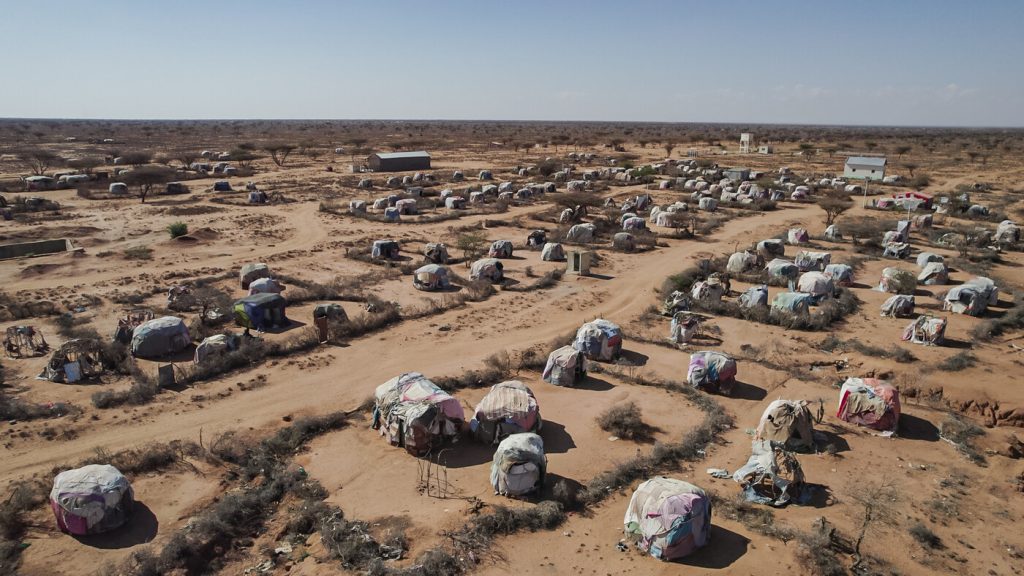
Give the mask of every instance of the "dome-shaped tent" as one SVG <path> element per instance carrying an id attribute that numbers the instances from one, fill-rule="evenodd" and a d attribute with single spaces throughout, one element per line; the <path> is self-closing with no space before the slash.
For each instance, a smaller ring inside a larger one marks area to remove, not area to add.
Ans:
<path id="1" fill-rule="evenodd" d="M 707 544 L 710 538 L 711 520 L 711 500 L 703 490 L 685 481 L 662 477 L 655 477 L 640 484 L 632 496 L 623 520 L 626 537 L 636 542 L 638 547 L 656 558 L 669 561 L 687 556 Z"/>
<path id="2" fill-rule="evenodd" d="M 188 347 L 191 343 L 188 329 L 183 319 L 173 316 L 166 316 L 151 320 L 139 325 L 133 330 L 130 347 L 133 356 L 143 358 L 157 358 L 176 353 Z"/>
<path id="3" fill-rule="evenodd" d="M 623 342 L 621 329 L 618 325 L 600 318 L 583 325 L 578 329 L 572 346 L 580 351 L 590 360 L 611 361 L 618 357 L 621 351 Z"/>
<path id="4" fill-rule="evenodd" d="M 925 285 L 943 285 L 947 283 L 949 274 L 945 264 L 941 262 L 929 262 L 922 269 L 917 278 L 918 283 Z"/>
<path id="5" fill-rule="evenodd" d="M 572 346 L 564 346 L 551 352 L 548 357 L 542 376 L 543 381 L 559 386 L 573 387 L 576 381 L 586 376 L 586 362 L 584 354 Z"/>
<path id="6" fill-rule="evenodd" d="M 539 491 L 543 488 L 547 464 L 544 448 L 543 440 L 538 434 L 528 432 L 510 435 L 500 442 L 493 457 L 490 475 L 490 480 L 496 494 L 515 497 Z"/>
<path id="7" fill-rule="evenodd" d="M 372 427 L 380 430 L 381 436 L 386 436 L 392 445 L 403 446 L 412 454 L 419 456 L 426 454 L 445 440 L 456 437 L 460 433 L 464 417 L 463 409 L 458 400 L 442 390 L 420 373 L 412 372 L 399 375 L 376 388 Z"/>
<path id="8" fill-rule="evenodd" d="M 796 457 L 779 443 L 766 440 L 753 440 L 752 445 L 752 454 L 745 465 L 734 472 L 733 479 L 741 485 L 744 497 L 747 501 L 779 507 L 784 506 L 799 496 L 804 484 L 804 476 L 799 462 Z"/>
<path id="9" fill-rule="evenodd" d="M 486 258 L 475 261 L 471 267 L 470 280 L 483 280 L 495 283 L 503 281 L 503 264 L 497 258 Z"/>
<path id="10" fill-rule="evenodd" d="M 259 278 L 251 282 L 249 286 L 249 295 L 264 293 L 268 293 L 279 294 L 284 290 L 284 286 L 282 285 L 276 280 L 272 278 Z"/>
<path id="11" fill-rule="evenodd" d="M 831 277 L 821 272 L 807 272 L 802 274 L 798 281 L 797 288 L 797 292 L 808 294 L 813 298 L 815 303 L 828 298 L 832 297 L 835 288 Z"/>
<path id="12" fill-rule="evenodd" d="M 233 308 L 235 320 L 238 325 L 249 329 L 264 330 L 286 326 L 290 323 L 285 314 L 285 310 L 287 302 L 281 295 L 265 293 L 248 296 L 235 302 Z"/>
<path id="13" fill-rule="evenodd" d="M 428 291 L 443 290 L 450 287 L 449 274 L 448 268 L 437 264 L 427 264 L 415 270 L 413 280 L 414 288 L 421 290 Z"/>
<path id="14" fill-rule="evenodd" d="M 795 314 L 800 314 L 809 313 L 809 309 L 813 302 L 813 298 L 810 294 L 794 292 L 783 292 L 777 294 L 772 302 L 771 308 L 773 312 L 781 312 Z"/>
<path id="15" fill-rule="evenodd" d="M 470 422 L 470 428 L 476 438 L 485 443 L 497 443 L 509 435 L 527 432 L 537 432 L 542 428 L 542 422 L 538 404 L 531 389 L 518 380 L 511 380 L 494 385 L 476 407 L 473 418 Z"/>
<path id="16" fill-rule="evenodd" d="M 271 276 L 269 268 L 266 263 L 251 263 L 242 266 L 239 276 L 240 284 L 242 289 L 248 289 L 250 283 L 254 280 L 261 278 L 266 278 Z"/>
<path id="17" fill-rule="evenodd" d="M 840 404 L 836 416 L 841 420 L 881 431 L 889 435 L 896 431 L 900 414 L 899 390 L 884 381 L 871 378 L 848 378 L 842 386 L 840 393 Z"/>
<path id="18" fill-rule="evenodd" d="M 757 243 L 757 252 L 764 258 L 777 258 L 785 255 L 785 243 L 779 239 L 766 239 Z"/>
<path id="19" fill-rule="evenodd" d="M 687 374 L 687 379 L 691 386 L 700 389 L 720 392 L 727 395 L 731 393 L 736 381 L 737 365 L 735 359 L 723 353 L 712 351 L 701 351 L 691 354 Z"/>
<path id="20" fill-rule="evenodd" d="M 909 317 L 913 315 L 915 306 L 915 299 L 913 295 L 907 295 L 897 294 L 890 297 L 882 304 L 881 309 L 882 316 L 895 317 Z"/>
<path id="21" fill-rule="evenodd" d="M 553 243 L 549 242 L 549 243 L 544 244 L 541 254 L 542 261 L 562 261 L 566 259 L 564 249 L 560 243 Z"/>
<path id="22" fill-rule="evenodd" d="M 635 250 L 636 246 L 635 236 L 626 232 L 620 232 L 613 235 L 613 239 L 612 244 L 615 249 L 627 252 L 631 252 Z"/>
<path id="23" fill-rule="evenodd" d="M 83 467 L 62 472 L 56 476 L 49 498 L 59 529 L 64 532 L 76 535 L 84 535 L 102 533 L 122 526 L 128 519 L 134 504 L 134 493 L 127 478 L 111 465 L 91 464 Z"/>
<path id="24" fill-rule="evenodd" d="M 751 286 L 741 293 L 738 300 L 741 307 L 746 308 L 753 308 L 768 305 L 768 287 L 765 285 Z"/>
<path id="25" fill-rule="evenodd" d="M 836 264 L 829 264 L 824 268 L 824 273 L 830 277 L 837 286 L 850 286 L 853 282 L 853 269 L 850 265 L 838 263 Z"/>
<path id="26" fill-rule="evenodd" d="M 514 248 L 512 242 L 508 240 L 497 240 L 492 243 L 489 250 L 488 255 L 489 258 L 512 258 Z"/>
<path id="27" fill-rule="evenodd" d="M 902 336 L 902 340 L 925 345 L 940 345 L 944 340 L 944 335 L 947 324 L 947 320 L 941 317 L 937 317 L 926 315 L 921 315 L 909 324 L 904 330 Z"/>
<path id="28" fill-rule="evenodd" d="M 400 254 L 400 245 L 397 241 L 391 240 L 376 240 L 372 243 L 371 252 L 371 258 L 376 259 L 383 259 L 390 260 L 397 259 Z"/>
<path id="29" fill-rule="evenodd" d="M 699 316 L 684 311 L 680 311 L 673 315 L 670 325 L 670 331 L 669 340 L 677 344 L 688 343 L 699 330 L 701 320 Z"/>
<path id="30" fill-rule="evenodd" d="M 749 271 L 763 265 L 763 259 L 757 254 L 748 250 L 736 252 L 731 255 L 726 266 L 727 271 L 731 273 L 741 273 Z"/>
<path id="31" fill-rule="evenodd" d="M 812 417 L 806 401 L 795 401 L 779 399 L 770 403 L 763 413 L 756 430 L 755 438 L 759 440 L 766 440 L 780 443 L 790 450 L 811 452 L 814 448 Z"/>
<path id="32" fill-rule="evenodd" d="M 427 243 L 424 250 L 424 257 L 430 262 L 436 264 L 448 264 L 449 256 L 446 244 L 440 243 Z"/>
<path id="33" fill-rule="evenodd" d="M 596 225 L 589 223 L 585 223 L 572 226 L 567 233 L 566 240 L 570 242 L 581 243 L 587 243 L 592 242 L 596 233 Z"/>
<path id="34" fill-rule="evenodd" d="M 809 242 L 809 235 L 806 229 L 802 228 L 790 228 L 787 234 L 787 240 L 789 244 L 794 245 L 804 244 Z"/>
<path id="35" fill-rule="evenodd" d="M 831 258 L 831 254 L 827 252 L 799 251 L 794 258 L 794 264 L 799 268 L 801 272 L 814 271 L 823 271 L 829 265 Z"/>

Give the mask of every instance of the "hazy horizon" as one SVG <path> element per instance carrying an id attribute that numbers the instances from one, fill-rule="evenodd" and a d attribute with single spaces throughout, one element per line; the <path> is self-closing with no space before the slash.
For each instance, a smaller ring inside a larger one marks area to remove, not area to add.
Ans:
<path id="1" fill-rule="evenodd" d="M 13 55 L 3 66 L 15 89 L 0 93 L 0 115 L 12 119 L 188 120 L 294 120 L 626 122 L 945 128 L 1024 128 L 1024 74 L 1014 73 L 1024 52 L 1024 3 L 992 0 L 969 5 L 948 0 L 840 4 L 793 0 L 772 3 L 741 1 L 715 3 L 642 0 L 621 8 L 579 1 L 546 3 L 534 0 L 497 4 L 453 0 L 430 3 L 402 0 L 374 3 L 309 1 L 287 4 L 233 0 L 212 4 L 186 0 L 172 5 L 111 0 L 100 4 L 63 0 L 1 1 L 0 48 Z"/>

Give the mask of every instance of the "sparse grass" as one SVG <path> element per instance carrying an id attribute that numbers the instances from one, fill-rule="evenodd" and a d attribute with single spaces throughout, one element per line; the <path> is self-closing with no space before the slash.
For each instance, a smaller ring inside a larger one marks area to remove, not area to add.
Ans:
<path id="1" fill-rule="evenodd" d="M 944 371 L 961 371 L 973 366 L 976 362 L 976 357 L 969 351 L 963 351 L 946 358 L 937 364 L 937 369 Z"/>
<path id="2" fill-rule="evenodd" d="M 875 346 L 862 342 L 858 339 L 843 340 L 832 334 L 825 338 L 822 342 L 818 344 L 818 349 L 829 352 L 852 350 L 870 357 L 891 359 L 900 363 L 907 363 L 916 361 L 917 359 L 912 353 L 904 348 L 897 346 L 886 348 Z"/>
<path id="3" fill-rule="evenodd" d="M 1014 306 L 1008 310 L 1000 317 L 985 320 L 975 326 L 971 331 L 971 335 L 975 340 L 989 341 L 1008 332 L 1024 328 L 1024 301 L 1019 293 L 1014 292 Z"/>
<path id="4" fill-rule="evenodd" d="M 0 420 L 7 421 L 25 421 L 48 418 L 55 418 L 79 412 L 79 408 L 72 404 L 63 402 L 47 403 L 35 403 L 26 401 L 8 394 L 4 389 L 0 388 Z"/>
<path id="5" fill-rule="evenodd" d="M 128 260 L 152 260 L 153 256 L 153 252 L 151 248 L 144 246 L 138 246 L 123 250 L 123 257 Z"/>
<path id="6" fill-rule="evenodd" d="M 940 424 L 940 437 L 954 445 L 963 455 L 976 464 L 984 464 L 985 460 L 984 456 L 974 445 L 974 439 L 985 434 L 984 429 L 960 417 L 951 415 Z"/>

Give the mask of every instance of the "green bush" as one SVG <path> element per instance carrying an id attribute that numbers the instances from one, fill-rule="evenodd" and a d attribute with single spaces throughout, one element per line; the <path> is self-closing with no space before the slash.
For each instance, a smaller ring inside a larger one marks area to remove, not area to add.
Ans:
<path id="1" fill-rule="evenodd" d="M 188 228 L 187 224 L 179 221 L 168 225 L 167 230 L 171 238 L 176 238 L 188 234 Z"/>

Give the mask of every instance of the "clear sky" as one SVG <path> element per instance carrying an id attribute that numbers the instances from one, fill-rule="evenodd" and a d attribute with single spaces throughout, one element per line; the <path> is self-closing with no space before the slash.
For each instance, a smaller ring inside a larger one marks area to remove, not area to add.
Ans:
<path id="1" fill-rule="evenodd" d="M 309 118 L 590 120 L 966 126 L 1024 126 L 1024 0 L 855 0 L 702 1 L 638 0 L 613 2 L 554 0 L 277 0 L 0 0 L 0 117 L 129 118 Z"/>

